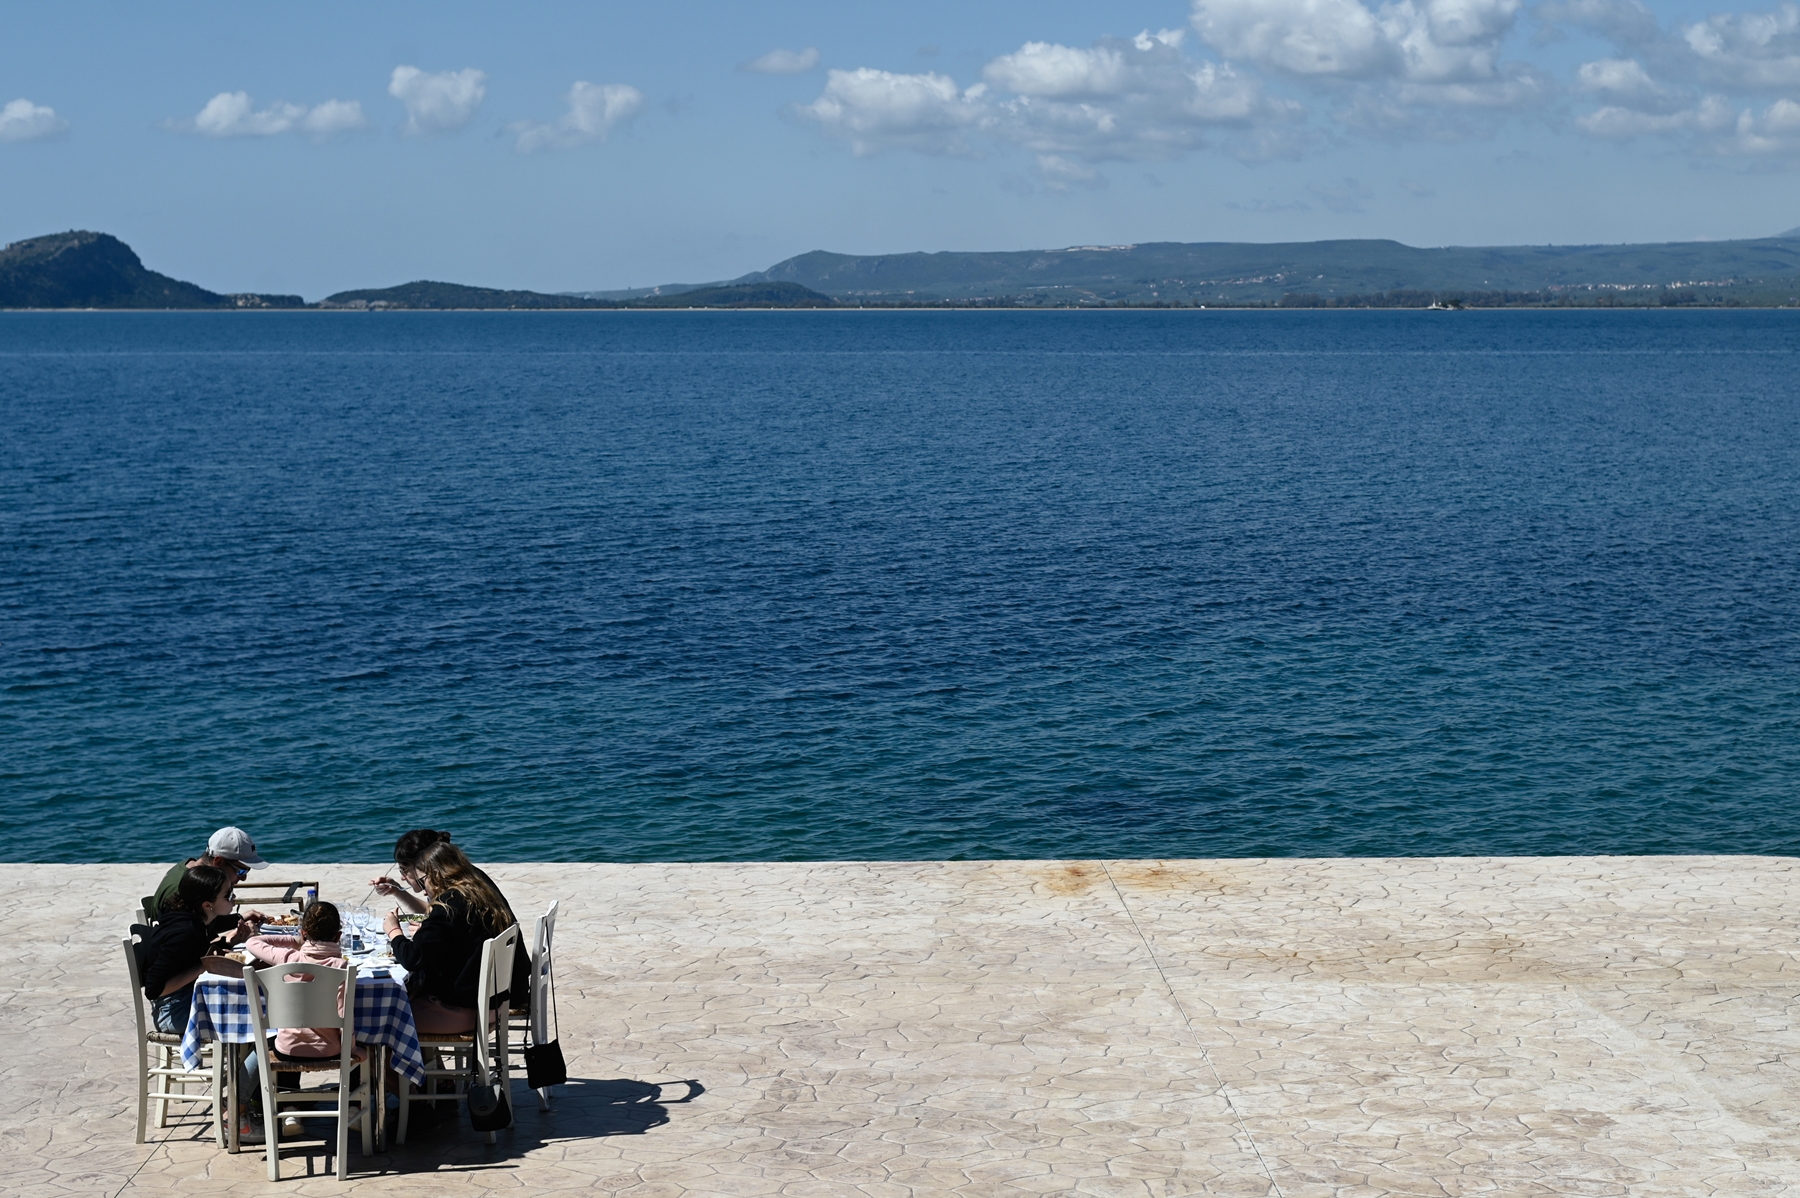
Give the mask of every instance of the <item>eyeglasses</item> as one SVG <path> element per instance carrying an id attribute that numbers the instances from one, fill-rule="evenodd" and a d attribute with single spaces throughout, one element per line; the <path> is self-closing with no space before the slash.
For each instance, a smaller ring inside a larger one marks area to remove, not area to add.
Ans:
<path id="1" fill-rule="evenodd" d="M 219 866 L 227 872 L 235 872 L 236 879 L 240 881 L 247 879 L 249 871 L 248 867 L 236 862 L 221 861 Z"/>

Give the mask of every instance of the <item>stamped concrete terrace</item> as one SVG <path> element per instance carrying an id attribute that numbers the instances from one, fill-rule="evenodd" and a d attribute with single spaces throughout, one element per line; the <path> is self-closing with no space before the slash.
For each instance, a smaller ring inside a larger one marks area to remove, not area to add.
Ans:
<path id="1" fill-rule="evenodd" d="M 118 938 L 164 866 L 8 866 L 1 921 L 0 1191 L 15 1195 L 612 1193 L 661 1198 L 725 1195 L 1219 1195 L 1356 1198 L 1384 1195 L 1776 1195 L 1800 1182 L 1800 1046 L 1792 1012 L 1800 975 L 1792 915 L 1800 909 L 1800 863 L 1787 858 L 1450 859 L 494 866 L 491 870 L 527 921 L 558 897 L 561 1037 L 572 1081 L 543 1116 L 525 1095 L 518 1127 L 489 1149 L 464 1127 L 445 1128 L 382 1156 L 351 1158 L 352 1181 L 337 1184 L 321 1143 L 290 1150 L 283 1183 L 267 1183 L 260 1151 L 220 1153 L 193 1119 L 135 1145 L 131 1021 Z M 325 898 L 355 903 L 372 867 L 290 865 L 264 875 L 323 877 Z"/>

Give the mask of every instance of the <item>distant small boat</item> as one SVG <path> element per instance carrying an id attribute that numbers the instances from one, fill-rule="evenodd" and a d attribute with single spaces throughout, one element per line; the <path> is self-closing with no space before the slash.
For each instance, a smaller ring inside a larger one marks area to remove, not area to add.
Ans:
<path id="1" fill-rule="evenodd" d="M 1447 303 L 1439 301 L 1435 301 L 1430 304 L 1426 310 L 1431 311 L 1444 311 L 1461 310 L 1463 306 L 1460 302 L 1454 301 Z"/>

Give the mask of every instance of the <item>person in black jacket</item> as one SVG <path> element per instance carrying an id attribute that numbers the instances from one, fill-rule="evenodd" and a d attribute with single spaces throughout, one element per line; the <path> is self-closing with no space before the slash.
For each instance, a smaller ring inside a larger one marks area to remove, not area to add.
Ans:
<path id="1" fill-rule="evenodd" d="M 394 859 L 400 879 L 398 883 L 386 876 L 371 879 L 371 885 L 382 895 L 394 898 L 404 908 L 414 913 L 426 912 L 430 903 L 424 898 L 422 859 L 427 850 L 438 844 L 451 844 L 451 833 L 432 829 L 415 829 L 402 834 L 395 843 Z M 514 1011 L 528 1010 L 531 979 L 530 945 L 522 937 L 513 964 L 509 1004 Z M 493 891 L 499 906 L 510 912 L 511 908 L 504 895 L 485 871 L 471 864 L 470 868 L 481 883 Z"/>
<path id="2" fill-rule="evenodd" d="M 223 870 L 203 864 L 187 868 L 174 894 L 164 901 L 160 918 L 137 948 L 144 994 L 151 1001 L 155 1027 L 160 1031 L 179 1034 L 186 1031 L 196 980 L 203 970 L 202 961 L 214 940 L 207 926 L 231 911 L 230 880 Z"/>
<path id="3" fill-rule="evenodd" d="M 458 848 L 444 840 L 427 847 L 418 858 L 419 877 L 429 903 L 426 917 L 410 939 L 402 934 L 398 910 L 389 913 L 384 922 L 395 959 L 409 971 L 408 990 L 418 1031 L 445 1034 L 473 1031 L 477 1026 L 478 987 L 483 943 L 518 922 L 506 900 Z M 522 951 L 515 955 L 515 977 L 519 957 L 526 955 Z"/>

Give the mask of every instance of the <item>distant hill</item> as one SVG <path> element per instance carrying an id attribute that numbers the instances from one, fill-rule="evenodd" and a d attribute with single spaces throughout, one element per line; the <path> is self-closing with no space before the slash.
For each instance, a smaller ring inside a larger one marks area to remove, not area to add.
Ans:
<path id="1" fill-rule="evenodd" d="M 0 308 L 207 309 L 302 307 L 305 301 L 295 295 L 221 294 L 146 269 L 134 251 L 112 235 L 87 231 L 73 231 L 17 241 L 0 250 Z"/>
<path id="2" fill-rule="evenodd" d="M 74 231 L 15 242 L 0 251 L 0 308 L 240 309 L 251 308 L 418 309 L 823 308 L 840 306 L 938 304 L 957 306 L 1246 305 L 1303 307 L 1467 305 L 1800 304 L 1800 228 L 1775 237 L 1735 241 L 1595 246 L 1413 247 L 1391 240 L 1348 240 L 1294 243 L 1154 243 L 1031 251 L 847 255 L 814 250 L 726 283 L 672 285 L 628 292 L 552 294 L 421 280 L 394 287 L 337 292 L 313 306 L 292 295 L 220 294 L 146 269 L 128 245 L 105 233 Z"/>
<path id="3" fill-rule="evenodd" d="M 0 251 L 0 308 L 226 308 L 235 306 L 233 299 L 146 269 L 139 258 L 125 243 L 107 234 L 84 231 L 73 231 L 14 242 Z"/>
<path id="4" fill-rule="evenodd" d="M 449 283 L 422 280 L 387 288 L 344 291 L 329 296 L 318 305 L 324 308 L 376 308 L 437 310 L 460 309 L 569 309 L 618 307 L 618 302 L 595 300 L 577 296 L 539 293 L 530 291 L 489 289 Z"/>
<path id="5" fill-rule="evenodd" d="M 644 294 L 632 299 L 601 299 L 580 295 L 487 289 L 440 282 L 420 281 L 389 288 L 340 292 L 328 297 L 318 305 L 325 308 L 428 309 L 528 309 L 746 307 L 836 307 L 832 298 L 791 282 L 711 285 L 672 293 Z"/>
<path id="6" fill-rule="evenodd" d="M 1392 293 L 1528 293 L 1575 298 L 1676 288 L 1757 294 L 1800 290 L 1800 237 L 1785 235 L 1755 240 L 1637 245 L 1414 248 L 1391 240 L 1349 240 L 1294 243 L 1155 243 L 1012 252 L 957 252 L 851 255 L 813 251 L 735 280 L 739 284 L 790 281 L 845 301 L 964 301 L 1005 298 L 1036 304 L 1280 302 L 1286 296 L 1303 295 L 1324 299 Z"/>
<path id="7" fill-rule="evenodd" d="M 837 301 L 829 296 L 796 283 L 786 281 L 725 284 L 641 298 L 625 302 L 624 306 L 639 308 L 817 308 L 838 306 Z"/>

